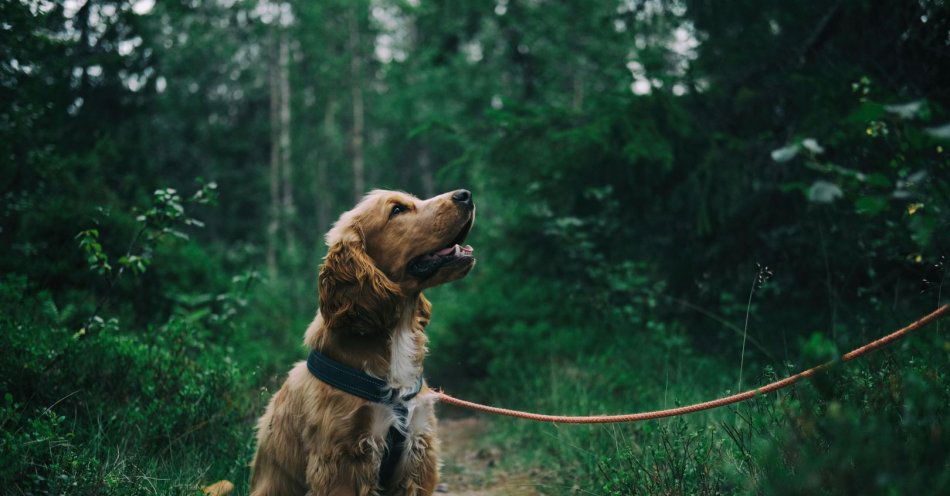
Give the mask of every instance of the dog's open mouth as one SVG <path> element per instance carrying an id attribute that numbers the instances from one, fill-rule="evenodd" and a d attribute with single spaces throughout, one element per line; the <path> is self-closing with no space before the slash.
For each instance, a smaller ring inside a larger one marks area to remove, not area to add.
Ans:
<path id="1" fill-rule="evenodd" d="M 410 261 L 407 268 L 409 274 L 421 278 L 426 278 L 434 274 L 439 268 L 452 263 L 469 263 L 473 261 L 473 248 L 469 245 L 462 245 L 473 224 L 473 216 L 462 227 L 456 237 L 444 247 L 432 252 L 418 256 Z"/>

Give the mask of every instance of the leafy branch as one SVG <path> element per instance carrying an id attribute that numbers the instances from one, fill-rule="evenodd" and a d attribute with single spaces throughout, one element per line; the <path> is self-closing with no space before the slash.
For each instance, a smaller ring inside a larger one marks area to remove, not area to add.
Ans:
<path id="1" fill-rule="evenodd" d="M 84 338 L 91 334 L 119 328 L 116 318 L 103 319 L 99 314 L 114 296 L 114 287 L 127 270 L 136 275 L 144 274 L 152 263 L 154 250 L 162 239 L 170 235 L 177 238 L 187 240 L 189 236 L 180 230 L 181 226 L 204 227 L 202 222 L 186 215 L 185 205 L 209 205 L 217 202 L 217 184 L 213 182 L 203 183 L 193 195 L 183 200 L 174 188 L 157 189 L 153 194 L 153 203 L 146 211 L 135 218 L 139 226 L 122 255 L 110 256 L 100 243 L 100 229 L 93 228 L 80 231 L 75 238 L 84 254 L 90 271 L 106 279 L 107 288 L 97 301 L 94 309 L 79 330 L 73 335 L 74 341 Z M 69 348 L 69 343 L 63 350 L 51 359 L 47 366 L 47 370 L 63 356 Z"/>

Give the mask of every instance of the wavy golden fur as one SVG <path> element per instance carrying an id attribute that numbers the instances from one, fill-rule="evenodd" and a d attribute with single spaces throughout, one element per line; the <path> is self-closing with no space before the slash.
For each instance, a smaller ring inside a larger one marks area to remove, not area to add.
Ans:
<path id="1" fill-rule="evenodd" d="M 304 345 L 347 365 L 386 380 L 391 388 L 410 391 L 421 374 L 427 341 L 424 330 L 430 319 L 430 305 L 421 290 L 465 276 L 474 264 L 470 247 L 458 247 L 474 221 L 474 208 L 469 191 L 458 190 L 423 201 L 405 193 L 376 190 L 368 194 L 354 209 L 342 215 L 325 237 L 329 248 L 319 274 L 320 309 L 305 334 Z M 303 495 L 364 496 L 382 494 L 378 473 L 386 435 L 395 418 L 389 407 L 355 397 L 323 383 L 310 374 L 304 361 L 294 365 L 282 387 L 272 398 L 258 425 L 258 446 L 252 463 L 251 492 L 253 496 Z M 438 444 L 434 411 L 435 394 L 425 386 L 409 404 L 406 446 L 387 494 L 430 495 L 438 481 Z"/>

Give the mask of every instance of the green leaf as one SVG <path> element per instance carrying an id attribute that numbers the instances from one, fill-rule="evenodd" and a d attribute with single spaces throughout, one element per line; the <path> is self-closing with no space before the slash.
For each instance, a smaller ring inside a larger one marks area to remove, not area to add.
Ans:
<path id="1" fill-rule="evenodd" d="M 861 214 L 874 216 L 882 212 L 887 206 L 887 202 L 886 198 L 877 196 L 866 196 L 859 198 L 855 202 L 856 211 Z"/>
<path id="2" fill-rule="evenodd" d="M 886 112 L 883 105 L 871 102 L 864 102 L 856 109 L 846 117 L 846 121 L 850 123 L 859 124 L 865 124 L 871 121 L 883 118 Z"/>
<path id="3" fill-rule="evenodd" d="M 919 213 L 910 218 L 908 224 L 911 231 L 911 237 L 918 246 L 925 249 L 930 246 L 937 223 L 936 218 L 925 213 Z"/>
<path id="4" fill-rule="evenodd" d="M 873 173 L 865 177 L 869 185 L 880 187 L 887 188 L 892 187 L 892 182 L 888 177 L 881 173 Z"/>

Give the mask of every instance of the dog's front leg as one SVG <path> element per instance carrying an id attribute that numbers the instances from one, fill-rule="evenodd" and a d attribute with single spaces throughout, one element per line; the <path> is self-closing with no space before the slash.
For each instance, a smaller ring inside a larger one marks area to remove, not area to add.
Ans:
<path id="1" fill-rule="evenodd" d="M 438 442 L 435 432 L 425 432 L 414 437 L 406 454 L 405 469 L 400 482 L 394 489 L 394 495 L 403 496 L 428 496 L 433 494 L 439 478 Z"/>
<path id="2" fill-rule="evenodd" d="M 378 479 L 378 468 L 382 450 L 378 439 L 367 436 L 352 446 L 338 445 L 330 452 L 314 453 L 309 456 L 307 470 L 308 496 L 375 496 L 379 494 Z"/>

